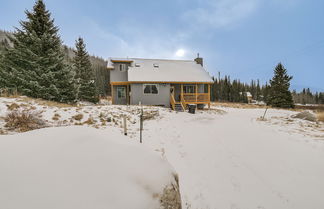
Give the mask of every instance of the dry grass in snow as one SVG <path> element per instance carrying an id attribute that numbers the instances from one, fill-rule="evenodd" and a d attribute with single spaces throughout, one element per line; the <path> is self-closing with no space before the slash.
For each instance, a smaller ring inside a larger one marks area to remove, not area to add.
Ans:
<path id="1" fill-rule="evenodd" d="M 46 127 L 46 123 L 45 122 L 42 118 L 40 112 L 39 112 L 34 111 L 26 109 L 28 110 L 14 109 L 16 110 L 11 110 L 4 118 L 5 124 L 5 128 L 6 128 L 11 131 L 25 132 L 28 131 L 42 128 Z"/>
<path id="2" fill-rule="evenodd" d="M 324 112 L 318 112 L 317 115 L 317 119 L 322 122 L 324 122 Z"/>
<path id="3" fill-rule="evenodd" d="M 83 125 L 90 126 L 96 128 L 103 129 L 109 127 L 118 127 L 122 132 L 123 124 L 123 119 L 125 116 L 127 120 L 128 134 L 132 137 L 138 133 L 140 108 L 139 106 L 129 106 L 107 105 L 102 104 L 96 105 L 82 105 L 76 106 L 37 99 L 33 99 L 26 97 L 8 98 L 0 97 L 0 134 L 11 134 L 17 132 L 30 130 L 27 128 L 23 127 L 21 131 L 14 128 L 9 128 L 9 126 L 5 126 L 6 123 L 5 118 L 10 111 L 19 110 L 17 113 L 28 112 L 28 114 L 37 114 L 46 124 L 46 126 L 60 126 Z M 162 111 L 169 111 L 168 109 L 156 107 L 143 107 L 144 111 L 144 120 L 152 120 L 161 118 L 160 113 Z"/>

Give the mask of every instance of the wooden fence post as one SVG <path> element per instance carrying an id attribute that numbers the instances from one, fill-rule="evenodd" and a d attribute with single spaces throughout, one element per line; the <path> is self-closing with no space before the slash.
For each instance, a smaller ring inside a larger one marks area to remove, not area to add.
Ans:
<path id="1" fill-rule="evenodd" d="M 123 119 L 124 129 L 124 135 L 127 135 L 127 119 L 125 114 Z"/>
<path id="2" fill-rule="evenodd" d="M 139 103 L 140 105 L 141 110 L 140 117 L 140 143 L 142 143 L 142 138 L 143 124 L 143 108 L 141 102 Z"/>
<path id="3" fill-rule="evenodd" d="M 266 113 L 268 109 L 268 107 L 266 107 L 266 109 L 262 118 L 262 120 L 264 120 Z"/>

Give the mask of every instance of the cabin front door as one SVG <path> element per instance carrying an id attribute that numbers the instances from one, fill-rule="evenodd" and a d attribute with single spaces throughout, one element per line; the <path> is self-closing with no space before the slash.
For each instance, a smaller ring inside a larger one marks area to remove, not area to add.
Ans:
<path id="1" fill-rule="evenodd" d="M 126 105 L 127 103 L 127 86 L 116 86 L 116 93 L 115 104 L 119 104 Z"/>

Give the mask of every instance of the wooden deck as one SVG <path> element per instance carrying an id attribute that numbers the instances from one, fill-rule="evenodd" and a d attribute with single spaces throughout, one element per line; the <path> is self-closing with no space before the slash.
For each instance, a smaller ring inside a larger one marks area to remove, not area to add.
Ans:
<path id="1" fill-rule="evenodd" d="M 208 108 L 210 108 L 210 85 L 208 85 L 208 92 L 206 93 L 198 93 L 198 87 L 196 84 L 195 93 L 184 93 L 183 90 L 183 85 L 181 85 L 181 91 L 180 98 L 181 98 L 179 102 L 176 102 L 173 95 L 171 93 L 170 98 L 171 107 L 174 111 L 177 104 L 181 104 L 181 105 L 184 111 L 186 109 L 188 104 L 204 104 L 208 105 Z"/>

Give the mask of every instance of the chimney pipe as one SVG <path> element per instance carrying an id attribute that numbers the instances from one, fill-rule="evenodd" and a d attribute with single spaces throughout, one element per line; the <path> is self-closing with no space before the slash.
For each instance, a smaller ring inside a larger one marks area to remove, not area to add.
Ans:
<path id="1" fill-rule="evenodd" d="M 202 67 L 203 65 L 203 58 L 199 57 L 199 52 L 197 55 L 197 59 L 196 57 L 194 60 L 196 63 L 201 65 Z"/>

